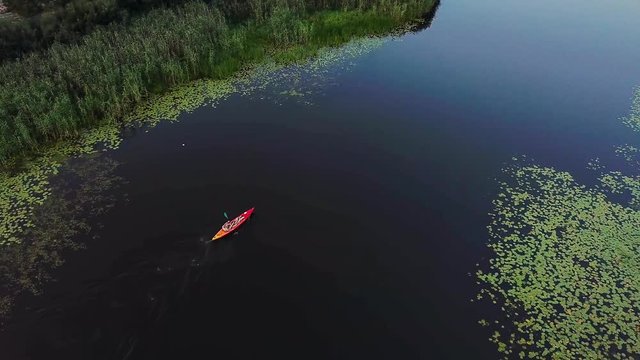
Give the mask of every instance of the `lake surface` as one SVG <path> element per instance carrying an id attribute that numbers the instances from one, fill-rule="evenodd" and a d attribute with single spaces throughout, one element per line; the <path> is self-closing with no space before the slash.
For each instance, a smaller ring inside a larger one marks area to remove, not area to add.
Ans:
<path id="1" fill-rule="evenodd" d="M 183 358 L 426 359 L 495 359 L 498 355 L 486 329 L 476 323 L 493 310 L 471 302 L 478 289 L 472 274 L 486 254 L 487 225 L 502 166 L 522 154 L 540 163 L 581 176 L 589 160 L 634 137 L 618 119 L 627 113 L 634 86 L 640 84 L 640 4 L 636 1 L 500 1 L 444 0 L 430 27 L 389 42 L 323 74 L 328 80 L 319 87 L 304 79 L 314 90 L 303 98 L 281 95 L 268 87 L 250 96 L 233 95 L 214 107 L 206 106 L 149 130 L 129 131 L 121 147 L 96 158 L 76 160 L 76 166 L 102 178 L 119 179 L 112 193 L 114 208 L 92 220 L 94 239 L 77 239 L 87 248 L 64 252 L 65 264 L 52 273 L 40 296 L 25 295 L 17 298 L 15 310 L 0 338 L 4 359 L 172 359 Z M 233 238 L 206 243 L 224 221 L 223 211 L 233 216 L 255 205 L 256 214 Z"/>

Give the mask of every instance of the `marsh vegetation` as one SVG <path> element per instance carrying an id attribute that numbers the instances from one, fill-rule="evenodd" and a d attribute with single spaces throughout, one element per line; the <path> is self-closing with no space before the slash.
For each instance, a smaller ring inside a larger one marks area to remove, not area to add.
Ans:
<path id="1" fill-rule="evenodd" d="M 161 93 L 174 86 L 202 78 L 223 79 L 271 54 L 279 61 L 290 62 L 314 55 L 320 47 L 338 45 L 356 36 L 384 34 L 420 17 L 434 5 L 433 0 L 379 1 L 327 4 L 293 1 L 260 1 L 237 5 L 233 13 L 247 20 L 237 23 L 229 20 L 224 10 L 217 6 L 200 1 L 193 1 L 179 7 L 154 10 L 126 25 L 117 24 L 91 32 L 77 45 L 55 45 L 45 52 L 33 54 L 17 61 L 0 65 L 0 78 L 4 79 L 0 94 L 0 161 L 5 164 L 17 155 L 35 152 L 54 141 L 76 137 L 80 130 L 105 122 L 119 122 L 130 112 L 134 105 L 153 94 Z"/>

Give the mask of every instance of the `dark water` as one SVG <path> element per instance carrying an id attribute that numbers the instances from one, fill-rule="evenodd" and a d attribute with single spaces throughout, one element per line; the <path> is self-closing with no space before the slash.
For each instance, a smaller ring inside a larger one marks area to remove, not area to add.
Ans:
<path id="1" fill-rule="evenodd" d="M 628 111 L 633 87 L 640 84 L 640 4 L 636 1 L 495 1 L 450 0 L 442 2 L 430 29 L 407 35 L 355 60 L 354 68 L 332 74 L 335 84 L 313 96 L 313 106 L 291 99 L 278 103 L 257 97 L 233 96 L 215 108 L 203 107 L 173 123 L 163 123 L 148 133 L 133 134 L 107 158 L 120 163 L 112 175 L 125 180 L 114 192 L 118 199 L 115 208 L 96 219 L 103 225 L 93 231 L 100 239 L 84 241 L 87 249 L 65 252 L 66 263 L 56 270 L 41 296 L 21 296 L 0 340 L 4 359 L 239 359 L 262 358 L 347 359 L 497 358 L 497 353 L 477 320 L 491 316 L 491 310 L 470 302 L 477 290 L 472 274 L 476 263 L 486 256 L 486 226 L 501 167 L 515 156 L 528 155 L 539 163 L 580 174 L 588 160 L 633 137 L 617 119 Z M 233 238 L 213 243 L 204 242 L 224 223 L 223 210 L 233 215 L 255 206 L 257 215 Z"/>

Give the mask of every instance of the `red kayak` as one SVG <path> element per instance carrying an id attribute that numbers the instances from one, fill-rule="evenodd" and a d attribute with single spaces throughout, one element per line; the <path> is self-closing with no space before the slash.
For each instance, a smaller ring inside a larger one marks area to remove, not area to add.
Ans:
<path id="1" fill-rule="evenodd" d="M 252 214 L 255 208 L 251 208 L 235 218 L 226 222 L 219 231 L 215 235 L 211 240 L 217 240 L 233 232 L 241 226 Z"/>

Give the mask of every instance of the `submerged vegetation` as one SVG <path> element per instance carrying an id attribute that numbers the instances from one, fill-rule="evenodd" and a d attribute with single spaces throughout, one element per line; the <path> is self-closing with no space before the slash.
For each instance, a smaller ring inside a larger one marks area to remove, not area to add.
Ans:
<path id="1" fill-rule="evenodd" d="M 0 253 L 0 272 L 2 279 L 0 287 L 0 323 L 10 315 L 15 298 L 24 293 L 38 294 L 52 277 L 51 272 L 64 263 L 64 251 L 81 249 L 85 244 L 79 241 L 76 235 L 91 233 L 91 219 L 110 209 L 116 201 L 113 191 L 124 181 L 113 173 L 118 164 L 107 157 L 92 155 L 82 159 L 75 160 L 63 170 L 63 176 L 57 177 L 46 187 L 51 195 L 44 199 L 29 219 L 34 225 L 21 234 L 22 242 L 3 247 Z"/>
<path id="2" fill-rule="evenodd" d="M 20 243 L 24 236 L 23 231 L 36 227 L 34 220 L 34 213 L 38 207 L 43 206 L 52 192 L 50 184 L 50 179 L 61 171 L 64 161 L 73 155 L 90 154 L 95 152 L 96 146 L 101 145 L 107 148 L 113 148 L 119 143 L 120 139 L 117 129 L 112 126 L 103 126 L 83 133 L 77 141 L 70 141 L 60 142 L 48 148 L 37 157 L 24 162 L 20 171 L 13 173 L 4 172 L 0 174 L 0 245 L 4 245 Z"/>
<path id="3" fill-rule="evenodd" d="M 491 339 L 506 357 L 569 359 L 628 359 L 640 356 L 640 243 L 640 178 L 635 146 L 625 145 L 614 150 L 630 164 L 626 175 L 619 171 L 606 171 L 604 166 L 590 167 L 599 172 L 599 185 L 591 188 L 579 184 L 571 174 L 535 165 L 514 166 L 506 171 L 510 180 L 501 183 L 501 190 L 496 200 L 489 229 L 492 258 L 487 267 L 479 269 L 477 276 L 483 286 L 477 298 L 498 303 L 505 316 L 493 322 L 481 321 L 484 326 L 496 325 Z M 636 92 L 630 116 L 624 122 L 637 130 L 640 99 L 640 90 Z"/>
<path id="4" fill-rule="evenodd" d="M 0 162 L 6 164 L 17 155 L 36 152 L 55 141 L 77 137 L 81 130 L 102 123 L 121 122 L 136 104 L 149 97 L 181 84 L 201 78 L 224 79 L 249 65 L 262 61 L 269 56 L 280 62 L 296 61 L 314 54 L 322 47 L 341 44 L 356 36 L 383 34 L 418 18 L 434 6 L 434 0 L 370 0 L 329 3 L 324 7 L 314 2 L 257 0 L 246 3 L 248 20 L 231 24 L 217 6 L 194 0 L 174 9 L 156 9 L 126 25 L 113 24 L 107 28 L 99 29 L 84 37 L 78 45 L 55 45 L 42 54 L 32 54 L 18 61 L 3 64 L 0 69 L 3 85 L 0 89 Z"/>

